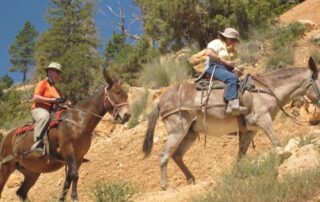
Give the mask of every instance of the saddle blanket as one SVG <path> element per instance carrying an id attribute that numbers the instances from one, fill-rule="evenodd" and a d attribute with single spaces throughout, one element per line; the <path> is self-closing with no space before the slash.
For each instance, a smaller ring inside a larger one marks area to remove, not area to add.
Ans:
<path id="1" fill-rule="evenodd" d="M 65 114 L 66 110 L 67 109 L 62 109 L 58 111 L 54 114 L 54 119 L 51 119 L 48 126 L 48 129 L 58 126 L 60 122 L 62 116 Z M 15 135 L 21 135 L 27 132 L 35 130 L 34 129 L 34 127 L 35 123 L 27 123 L 20 127 L 15 130 Z"/>

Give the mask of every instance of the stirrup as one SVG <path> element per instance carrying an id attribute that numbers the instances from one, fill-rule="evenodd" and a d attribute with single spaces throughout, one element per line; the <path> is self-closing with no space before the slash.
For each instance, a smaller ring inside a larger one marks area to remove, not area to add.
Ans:
<path id="1" fill-rule="evenodd" d="M 43 148 L 41 148 L 42 141 L 40 140 L 37 141 L 32 145 L 31 149 L 32 153 L 34 151 L 39 152 L 43 152 L 44 151 Z"/>
<path id="2" fill-rule="evenodd" d="M 241 106 L 236 108 L 228 107 L 227 106 L 226 113 L 227 114 L 228 114 L 236 116 L 247 113 L 248 112 L 248 108 L 246 107 Z"/>

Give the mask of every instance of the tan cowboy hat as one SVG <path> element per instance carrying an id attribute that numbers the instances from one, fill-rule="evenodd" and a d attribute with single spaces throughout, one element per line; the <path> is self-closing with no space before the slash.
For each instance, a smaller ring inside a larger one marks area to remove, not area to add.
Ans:
<path id="1" fill-rule="evenodd" d="M 224 28 L 226 29 L 222 32 L 219 31 L 218 34 L 219 34 L 226 38 L 234 39 L 238 41 L 239 41 L 239 33 L 236 29 L 232 28 Z"/>
<path id="2" fill-rule="evenodd" d="M 55 69 L 61 72 L 62 72 L 61 64 L 55 62 L 51 62 L 48 66 L 43 69 Z"/>

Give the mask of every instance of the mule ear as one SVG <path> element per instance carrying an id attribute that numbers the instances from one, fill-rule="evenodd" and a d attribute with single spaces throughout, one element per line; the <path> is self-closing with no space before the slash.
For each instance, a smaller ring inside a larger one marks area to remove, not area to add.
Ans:
<path id="1" fill-rule="evenodd" d="M 318 69 L 316 64 L 313 58 L 311 57 L 310 56 L 308 63 L 308 65 L 309 67 L 312 72 L 312 79 L 314 79 L 314 80 L 318 78 Z"/>
<path id="2" fill-rule="evenodd" d="M 109 86 L 108 87 L 108 88 L 112 88 L 110 87 L 112 86 L 114 82 L 109 75 L 105 67 L 103 70 L 103 75 L 105 79 L 105 80 Z"/>
<path id="3" fill-rule="evenodd" d="M 118 83 L 121 87 L 122 86 L 124 82 L 121 78 L 120 80 L 119 78 Z"/>

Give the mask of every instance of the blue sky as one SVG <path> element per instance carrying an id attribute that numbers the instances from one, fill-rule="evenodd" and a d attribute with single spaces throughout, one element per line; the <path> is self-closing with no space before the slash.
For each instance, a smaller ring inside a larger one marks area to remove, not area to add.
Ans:
<path id="1" fill-rule="evenodd" d="M 23 27 L 23 26 L 26 21 L 30 21 L 39 33 L 49 29 L 49 25 L 45 20 L 46 13 L 51 1 L 49 0 L 0 0 L 0 25 L 1 29 L 0 34 L 0 78 L 5 74 L 7 74 L 15 80 L 15 82 L 20 82 L 22 78 L 22 73 L 9 73 L 8 68 L 13 65 L 10 62 L 10 56 L 8 52 L 9 47 L 14 41 L 16 36 Z M 116 16 L 108 10 L 107 6 L 110 6 L 118 14 L 121 7 L 125 10 L 127 21 L 127 28 L 130 33 L 140 34 L 142 29 L 140 23 L 137 21 L 130 23 L 134 16 L 139 14 L 139 9 L 132 4 L 132 0 L 98 0 L 99 2 L 97 7 L 95 16 L 97 28 L 102 41 L 102 49 L 105 43 L 111 36 L 113 31 L 119 32 L 116 24 L 119 22 Z"/>

